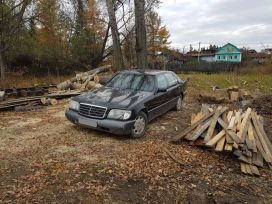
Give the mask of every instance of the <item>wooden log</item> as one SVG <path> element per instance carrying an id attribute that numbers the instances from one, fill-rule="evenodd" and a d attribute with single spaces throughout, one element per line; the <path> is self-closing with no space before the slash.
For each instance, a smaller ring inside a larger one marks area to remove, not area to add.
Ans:
<path id="1" fill-rule="evenodd" d="M 229 98 L 231 102 L 234 102 L 238 101 L 239 97 L 239 92 L 231 91 L 229 93 Z"/>
<path id="2" fill-rule="evenodd" d="M 94 81 L 96 84 L 100 83 L 100 80 L 98 76 L 99 75 L 95 75 L 94 77 Z"/>
<path id="3" fill-rule="evenodd" d="M 200 112 L 192 119 L 191 124 L 194 124 L 201 120 L 205 115 L 201 112 Z"/>
<path id="4" fill-rule="evenodd" d="M 95 74 L 90 75 L 87 79 L 82 85 L 80 89 L 82 91 L 83 91 L 87 88 L 86 87 L 88 84 L 94 77 L 97 73 L 93 73 Z"/>
<path id="5" fill-rule="evenodd" d="M 57 88 L 60 90 L 66 90 L 72 87 L 72 81 L 71 80 L 67 80 L 57 85 Z"/>
<path id="6" fill-rule="evenodd" d="M 94 81 L 89 81 L 86 87 L 89 91 L 90 90 L 94 88 L 95 88 L 96 84 Z"/>
<path id="7" fill-rule="evenodd" d="M 57 85 L 57 88 L 60 90 L 66 90 L 70 88 L 71 88 L 72 84 L 73 83 L 78 81 L 78 78 L 80 78 L 82 81 L 86 81 L 87 79 L 88 81 L 89 75 L 93 75 L 101 73 L 107 72 L 109 71 L 111 66 L 109 65 L 104 65 L 106 66 L 99 67 L 97 68 L 77 75 L 78 77 L 74 77 L 61 83 Z M 87 85 L 87 84 L 88 83 L 84 84 Z M 86 85 L 84 88 L 85 89 Z M 84 79 L 85 76 L 85 80 Z"/>

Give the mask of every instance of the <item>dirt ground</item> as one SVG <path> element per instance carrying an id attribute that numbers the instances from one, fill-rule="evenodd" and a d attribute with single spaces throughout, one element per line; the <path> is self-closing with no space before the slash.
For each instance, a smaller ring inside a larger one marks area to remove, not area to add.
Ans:
<path id="1" fill-rule="evenodd" d="M 167 139 L 177 134 L 189 125 L 191 114 L 199 111 L 202 102 L 189 95 L 184 102 L 182 111 L 178 112 L 172 111 L 150 123 L 145 138 L 135 140 L 128 137 L 117 136 L 99 132 L 76 126 L 65 119 L 64 112 L 69 100 L 61 100 L 58 105 L 30 112 L 5 112 L 0 114 L 0 203 L 151 203 L 272 203 L 272 172 L 266 168 L 260 170 L 261 177 L 252 177 L 241 174 L 239 164 L 235 158 L 227 154 L 218 154 L 199 147 L 189 145 L 186 141 L 179 144 L 167 144 Z M 272 135 L 271 97 L 267 97 L 267 109 L 262 106 L 263 100 L 255 100 L 253 106 L 261 111 L 265 119 L 265 129 L 271 139 Z M 169 149 L 184 165 L 175 163 L 163 149 Z"/>

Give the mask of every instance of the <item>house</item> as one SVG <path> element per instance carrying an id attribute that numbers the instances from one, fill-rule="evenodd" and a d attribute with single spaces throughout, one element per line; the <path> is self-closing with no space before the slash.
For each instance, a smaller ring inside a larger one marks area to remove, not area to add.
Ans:
<path id="1" fill-rule="evenodd" d="M 215 61 L 235 62 L 241 62 L 242 58 L 242 54 L 240 50 L 237 47 L 230 43 L 229 43 L 220 48 L 219 49 L 215 54 Z"/>

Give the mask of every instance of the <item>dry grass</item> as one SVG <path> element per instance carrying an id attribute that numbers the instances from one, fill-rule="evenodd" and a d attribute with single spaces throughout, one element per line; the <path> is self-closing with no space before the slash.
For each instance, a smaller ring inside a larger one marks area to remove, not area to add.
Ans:
<path id="1" fill-rule="evenodd" d="M 180 74 L 181 78 L 190 77 L 190 81 L 189 86 L 193 89 L 199 90 L 210 91 L 212 90 L 212 87 L 216 86 L 221 89 L 224 89 L 234 85 L 238 86 L 251 92 L 259 91 L 260 92 L 264 94 L 271 94 L 272 92 L 272 75 L 270 74 L 248 74 L 226 73 L 208 74 L 202 73 L 191 73 L 187 74 Z"/>
<path id="2" fill-rule="evenodd" d="M 1 81 L 0 79 L 0 89 L 8 88 L 12 88 L 14 87 L 19 88 L 37 86 L 42 86 L 53 85 L 63 81 L 71 77 L 67 76 L 59 76 L 61 77 L 53 76 L 40 77 L 30 76 L 17 76 L 13 74 L 14 75 L 8 75 L 4 81 Z"/>

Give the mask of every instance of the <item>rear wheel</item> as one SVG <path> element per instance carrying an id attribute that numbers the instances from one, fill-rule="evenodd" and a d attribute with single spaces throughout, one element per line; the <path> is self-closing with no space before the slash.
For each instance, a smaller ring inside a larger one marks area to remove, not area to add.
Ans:
<path id="1" fill-rule="evenodd" d="M 178 100 L 176 104 L 175 109 L 176 111 L 180 111 L 182 108 L 182 97 L 181 95 L 178 99 Z"/>
<path id="2" fill-rule="evenodd" d="M 144 112 L 140 112 L 136 118 L 135 121 L 134 126 L 132 130 L 132 133 L 131 134 L 133 138 L 138 138 L 143 137 L 147 126 L 147 122 L 148 123 L 146 114 Z"/>

